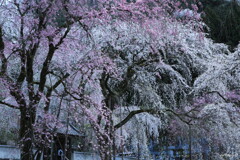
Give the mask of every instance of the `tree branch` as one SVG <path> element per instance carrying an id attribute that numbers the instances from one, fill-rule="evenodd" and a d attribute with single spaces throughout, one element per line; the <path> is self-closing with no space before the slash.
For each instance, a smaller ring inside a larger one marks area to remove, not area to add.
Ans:
<path id="1" fill-rule="evenodd" d="M 66 74 L 60 79 L 51 87 L 49 88 L 47 92 L 46 97 L 48 101 L 46 103 L 46 107 L 44 107 L 44 110 L 47 111 L 49 110 L 50 103 L 51 99 L 50 98 L 52 94 L 52 91 L 58 87 L 67 77 L 69 77 L 70 74 L 66 73 L 68 74 Z"/>
<path id="2" fill-rule="evenodd" d="M 54 54 L 56 50 L 63 42 L 63 41 L 66 37 L 70 30 L 70 27 L 68 27 L 64 34 L 60 39 L 58 43 L 54 46 L 52 42 L 52 38 L 49 38 L 49 50 L 46 58 L 43 64 L 43 67 L 40 74 L 40 82 L 38 91 L 41 92 L 43 92 L 46 81 L 46 77 L 48 73 L 49 66 L 53 57 Z"/>
<path id="3" fill-rule="evenodd" d="M 154 110 L 152 109 L 141 109 L 139 110 L 131 111 L 128 115 L 128 116 L 124 118 L 126 119 L 124 119 L 120 122 L 114 126 L 114 129 L 117 129 L 121 127 L 128 122 L 131 118 L 137 114 L 144 113 L 145 112 L 150 113 L 154 113 Z"/>
<path id="4" fill-rule="evenodd" d="M 209 91 L 211 92 L 207 92 L 207 94 L 214 94 L 215 93 L 219 96 L 227 103 L 229 102 L 225 97 L 220 94 L 220 92 L 216 91 Z"/>
<path id="5" fill-rule="evenodd" d="M 4 54 L 4 45 L 3 36 L 2 27 L 0 24 L 0 59 L 2 64 L 1 67 L 0 76 L 5 74 L 7 70 L 7 60 Z"/>
<path id="6" fill-rule="evenodd" d="M 46 95 L 48 96 L 46 97 L 50 97 L 53 90 L 57 88 L 64 80 L 70 76 L 70 74 L 68 73 L 66 74 L 60 79 L 51 87 L 49 88 Z"/>
<path id="7" fill-rule="evenodd" d="M 0 100 L 0 104 L 2 104 L 14 109 L 20 109 L 18 106 L 12 105 L 8 103 L 1 101 Z"/>
<path id="8" fill-rule="evenodd" d="M 173 114 L 179 118 L 180 120 L 188 125 L 192 125 L 191 124 L 192 119 L 199 119 L 196 117 L 190 116 L 186 114 L 182 113 L 177 113 L 170 109 L 167 109 L 164 111 L 169 112 Z M 188 121 L 181 117 L 183 116 L 187 116 L 185 117 L 192 118 Z"/>
<path id="9" fill-rule="evenodd" d="M 67 29 L 63 35 L 60 39 L 59 41 L 55 46 L 55 48 L 58 48 L 63 42 L 66 37 L 70 31 L 71 28 L 69 27 L 67 27 Z"/>

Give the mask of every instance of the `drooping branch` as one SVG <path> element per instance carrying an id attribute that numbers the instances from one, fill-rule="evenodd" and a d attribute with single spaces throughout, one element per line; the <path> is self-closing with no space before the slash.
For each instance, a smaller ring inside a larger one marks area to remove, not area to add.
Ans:
<path id="1" fill-rule="evenodd" d="M 121 127 L 125 124 L 134 116 L 138 114 L 146 112 L 149 113 L 154 113 L 154 110 L 152 109 L 142 109 L 138 110 L 132 111 L 126 116 L 128 117 L 126 117 L 120 122 L 114 126 L 114 129 L 117 129 Z"/>
<path id="2" fill-rule="evenodd" d="M 178 113 L 170 109 L 166 109 L 165 112 L 170 112 L 171 113 L 180 119 L 180 120 L 188 125 L 191 125 L 191 121 L 194 119 L 198 120 L 200 118 L 192 116 L 191 116 L 187 114 L 189 112 L 183 113 Z M 190 118 L 190 120 L 186 120 L 182 117 L 186 117 Z"/>
<path id="3" fill-rule="evenodd" d="M 121 127 L 125 124 L 134 116 L 141 113 L 149 113 L 156 114 L 157 112 L 153 109 L 140 109 L 142 110 L 138 110 L 132 111 L 130 112 L 127 117 L 120 122 L 113 127 L 116 129 L 117 129 Z M 181 121 L 189 125 L 190 125 L 190 123 L 192 120 L 193 119 L 199 119 L 196 117 L 190 116 L 184 113 L 178 113 L 170 109 L 167 109 L 163 111 L 168 112 L 169 112 L 173 114 L 178 117 Z M 184 116 L 185 116 L 189 118 L 192 118 L 190 121 L 185 120 L 183 117 Z"/>

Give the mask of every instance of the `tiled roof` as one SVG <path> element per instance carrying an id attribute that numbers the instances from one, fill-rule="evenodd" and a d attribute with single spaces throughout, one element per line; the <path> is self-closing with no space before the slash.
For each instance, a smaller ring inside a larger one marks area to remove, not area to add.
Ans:
<path id="1" fill-rule="evenodd" d="M 58 128 L 56 132 L 60 134 L 65 134 L 75 136 L 83 136 L 83 134 L 71 124 L 66 125 L 68 124 L 64 122 L 62 122 L 63 126 L 64 127 Z"/>

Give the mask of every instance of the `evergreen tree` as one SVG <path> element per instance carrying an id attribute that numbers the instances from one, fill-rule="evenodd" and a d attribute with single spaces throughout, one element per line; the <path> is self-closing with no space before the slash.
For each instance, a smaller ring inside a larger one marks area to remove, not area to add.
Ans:
<path id="1" fill-rule="evenodd" d="M 209 33 L 209 37 L 219 43 L 224 43 L 228 45 L 230 50 L 233 50 L 238 44 L 240 40 L 240 34 L 239 30 L 240 24 L 240 7 L 237 1 L 235 0 L 230 1 L 230 2 L 226 1 L 222 1 L 212 0 L 208 1 L 204 0 L 202 1 L 204 8 L 204 13 L 205 13 L 203 17 L 204 22 L 207 24 L 208 28 L 207 32 Z"/>

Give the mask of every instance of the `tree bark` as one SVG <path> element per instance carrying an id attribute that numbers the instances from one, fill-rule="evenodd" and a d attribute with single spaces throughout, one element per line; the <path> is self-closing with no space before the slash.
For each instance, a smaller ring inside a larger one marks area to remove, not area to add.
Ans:
<path id="1" fill-rule="evenodd" d="M 109 153 L 109 146 L 111 146 L 110 143 L 109 139 L 106 134 L 101 134 L 103 133 L 98 132 L 96 136 L 98 137 L 97 141 L 98 145 L 98 149 L 100 157 L 101 160 L 111 160 L 111 153 Z"/>
<path id="2" fill-rule="evenodd" d="M 26 106 L 20 110 L 21 117 L 20 118 L 20 138 L 19 136 L 21 143 L 21 160 L 32 160 L 34 159 L 33 150 L 33 122 L 35 121 L 35 117 L 34 110 L 28 106 Z"/>

